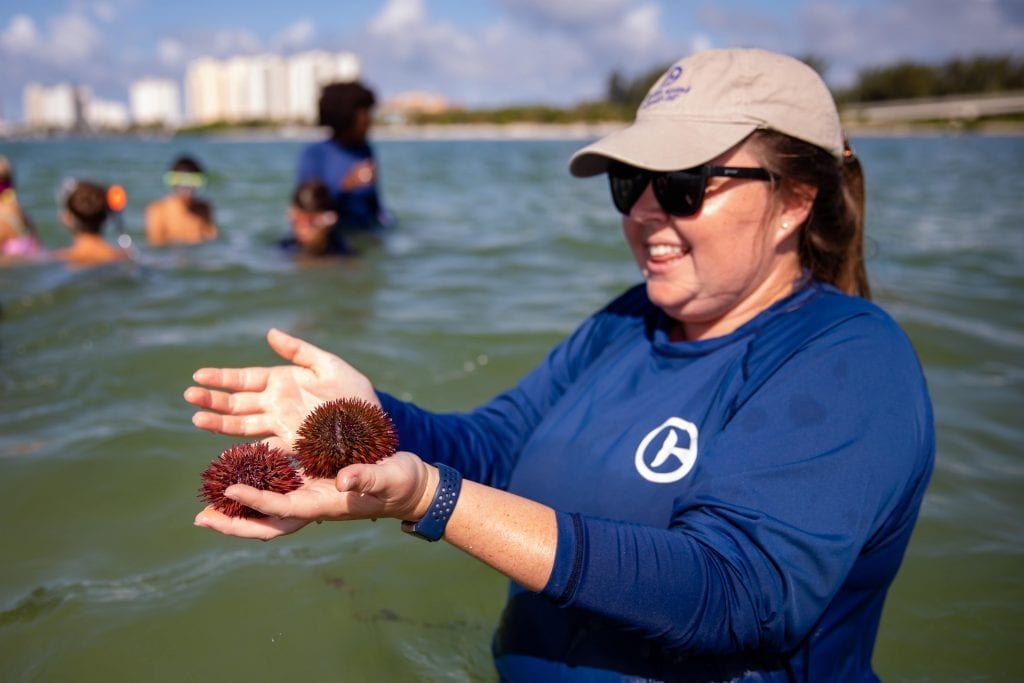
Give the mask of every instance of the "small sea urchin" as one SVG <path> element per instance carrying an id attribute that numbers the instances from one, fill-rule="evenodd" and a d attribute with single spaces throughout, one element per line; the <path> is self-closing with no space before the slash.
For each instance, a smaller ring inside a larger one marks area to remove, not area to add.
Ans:
<path id="1" fill-rule="evenodd" d="M 327 402 L 317 407 L 307 416 L 297 432 L 298 438 L 294 444 L 295 456 L 307 477 L 328 478 L 334 477 L 341 468 L 354 463 L 373 463 L 393 454 L 397 448 L 398 440 L 394 425 L 386 413 L 379 407 L 367 401 L 356 398 L 345 398 Z"/>
<path id="2" fill-rule="evenodd" d="M 236 444 L 225 450 L 218 458 L 213 460 L 203 473 L 199 497 L 209 503 L 217 510 L 229 516 L 256 518 L 266 516 L 260 512 L 224 496 L 225 489 L 232 484 L 241 483 L 260 489 L 283 493 L 297 489 L 303 482 L 288 456 L 281 450 L 261 442 Z"/>

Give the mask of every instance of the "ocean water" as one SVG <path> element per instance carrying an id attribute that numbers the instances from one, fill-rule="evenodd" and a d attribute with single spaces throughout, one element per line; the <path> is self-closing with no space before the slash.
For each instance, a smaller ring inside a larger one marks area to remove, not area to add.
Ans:
<path id="1" fill-rule="evenodd" d="M 124 184 L 130 201 L 122 222 L 139 251 L 137 262 L 80 272 L 53 263 L 0 270 L 0 681 L 494 681 L 488 644 L 504 599 L 506 580 L 443 544 L 415 543 L 391 521 L 319 525 L 268 544 L 228 538 L 193 527 L 200 473 L 233 439 L 196 430 L 181 395 L 196 367 L 274 364 L 263 334 L 275 325 L 337 353 L 369 375 L 379 387 L 438 410 L 470 408 L 513 383 L 583 318 L 638 279 L 602 179 L 574 180 L 566 171 L 567 158 L 584 140 L 377 140 L 383 195 L 399 225 L 381 238 L 362 238 L 359 258 L 300 264 L 276 251 L 301 140 L 174 139 L 0 141 L 0 152 L 14 161 L 21 198 L 51 249 L 70 243 L 57 220 L 55 192 L 66 175 Z M 874 666 L 885 681 L 1015 681 L 1024 678 L 1019 636 L 1024 623 L 1024 313 L 1024 238 L 1022 234 L 1024 138 L 959 135 L 854 139 L 868 177 L 869 270 L 877 300 L 903 324 L 918 350 L 930 383 L 938 424 L 938 463 L 906 561 L 886 603 Z M 143 206 L 161 194 L 165 166 L 180 151 L 197 155 L 206 166 L 222 240 L 193 248 L 150 250 L 141 243 Z"/>

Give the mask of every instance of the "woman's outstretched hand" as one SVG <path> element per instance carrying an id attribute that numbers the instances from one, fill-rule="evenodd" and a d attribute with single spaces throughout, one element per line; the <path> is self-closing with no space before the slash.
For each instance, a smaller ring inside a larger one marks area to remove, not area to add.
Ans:
<path id="1" fill-rule="evenodd" d="M 184 399 L 202 410 L 194 414 L 192 421 L 199 428 L 225 435 L 265 438 L 270 445 L 291 453 L 297 430 L 310 411 L 325 401 L 346 397 L 357 397 L 379 406 L 373 386 L 367 378 L 339 357 L 298 338 L 272 328 L 267 335 L 268 344 L 280 357 L 292 364 L 271 367 L 225 368 L 202 368 L 193 373 L 193 380 L 201 386 L 190 386 L 184 393 Z"/>
<path id="2" fill-rule="evenodd" d="M 436 468 L 426 464 L 416 455 L 401 451 L 374 464 L 351 465 L 341 470 L 335 479 L 305 479 L 301 487 L 285 494 L 263 491 L 241 484 L 232 485 L 225 490 L 226 496 L 267 515 L 262 518 L 227 517 L 209 505 L 195 517 L 195 525 L 212 529 L 226 535 L 267 540 L 295 532 L 314 521 L 390 518 L 417 520 L 423 516 L 437 487 L 439 478 Z"/>

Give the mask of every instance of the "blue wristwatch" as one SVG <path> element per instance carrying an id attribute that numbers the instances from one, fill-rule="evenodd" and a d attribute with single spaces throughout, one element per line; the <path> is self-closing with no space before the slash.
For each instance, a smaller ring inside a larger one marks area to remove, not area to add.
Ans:
<path id="1" fill-rule="evenodd" d="M 440 481 L 430 505 L 422 519 L 417 522 L 403 521 L 401 527 L 403 531 L 431 542 L 437 541 L 441 539 L 456 504 L 461 490 L 462 476 L 458 471 L 446 465 L 439 463 L 435 463 L 440 475 Z"/>

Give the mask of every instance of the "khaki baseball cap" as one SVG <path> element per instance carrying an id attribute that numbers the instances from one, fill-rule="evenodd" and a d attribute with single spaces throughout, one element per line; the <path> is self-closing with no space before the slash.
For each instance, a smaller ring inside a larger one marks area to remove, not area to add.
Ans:
<path id="1" fill-rule="evenodd" d="M 841 160 L 843 156 L 843 133 L 833 97 L 822 79 L 811 67 L 792 57 L 759 49 L 712 49 L 693 54 L 675 63 L 652 87 L 641 104 L 631 125 L 577 151 L 570 160 L 570 171 L 574 176 L 587 177 L 606 172 L 610 160 L 618 160 L 640 168 L 662 171 L 686 169 L 701 165 L 727 151 L 757 129 L 773 130 L 816 145 Z"/>

